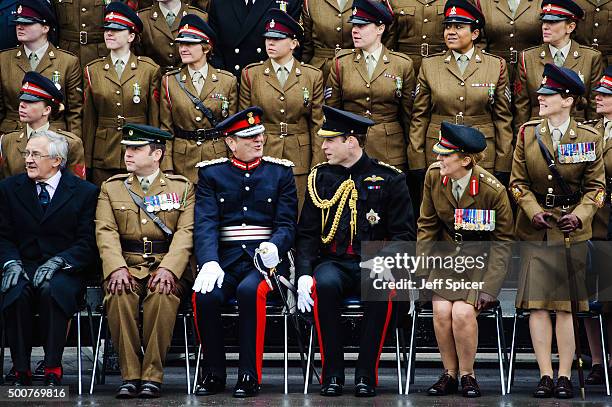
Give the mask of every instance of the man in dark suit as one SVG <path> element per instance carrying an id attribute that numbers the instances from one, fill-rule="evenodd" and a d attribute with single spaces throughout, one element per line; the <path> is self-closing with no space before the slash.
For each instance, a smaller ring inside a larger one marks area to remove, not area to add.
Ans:
<path id="1" fill-rule="evenodd" d="M 236 77 L 240 79 L 242 69 L 247 65 L 254 62 L 265 61 L 267 57 L 263 34 L 265 30 L 265 18 L 268 10 L 275 8 L 284 10 L 297 21 L 299 21 L 302 1 L 298 0 L 211 0 L 209 14 L 209 22 L 219 40 L 215 47 L 211 64 L 217 68 L 233 73 Z"/>
<path id="2" fill-rule="evenodd" d="M 24 152 L 26 173 L 13 176 L 0 182 L 0 266 L 3 270 L 0 288 L 3 297 L 2 308 L 5 320 L 5 328 L 16 373 L 16 385 L 31 385 L 30 363 L 33 332 L 33 316 L 36 312 L 41 316 L 38 323 L 43 339 L 45 370 L 45 385 L 61 385 L 62 371 L 61 362 L 68 321 L 79 308 L 79 297 L 83 287 L 81 279 L 83 270 L 97 257 L 94 229 L 94 220 L 97 198 L 97 188 L 91 183 L 81 180 L 64 169 L 66 164 L 68 147 L 65 137 L 51 131 L 42 131 L 31 135 Z"/>

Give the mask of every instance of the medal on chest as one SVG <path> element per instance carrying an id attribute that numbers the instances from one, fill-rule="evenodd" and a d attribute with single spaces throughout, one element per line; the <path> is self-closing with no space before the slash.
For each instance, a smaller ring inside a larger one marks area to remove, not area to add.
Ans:
<path id="1" fill-rule="evenodd" d="M 133 84 L 133 103 L 138 104 L 141 102 L 141 97 L 140 99 L 141 94 L 141 90 L 140 86 L 137 82 Z"/>

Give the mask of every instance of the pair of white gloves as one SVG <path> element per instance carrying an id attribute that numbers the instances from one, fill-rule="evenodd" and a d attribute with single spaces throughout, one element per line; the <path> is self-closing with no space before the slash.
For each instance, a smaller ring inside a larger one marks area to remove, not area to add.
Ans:
<path id="1" fill-rule="evenodd" d="M 204 293 L 204 294 L 213 291 L 215 284 L 221 289 L 224 279 L 225 273 L 217 261 L 210 261 L 204 264 L 203 264 L 197 276 L 193 286 L 193 291 Z M 274 243 L 268 242 L 262 242 L 259 247 L 259 255 L 264 266 L 269 269 L 277 266 L 280 261 L 277 247 Z"/>

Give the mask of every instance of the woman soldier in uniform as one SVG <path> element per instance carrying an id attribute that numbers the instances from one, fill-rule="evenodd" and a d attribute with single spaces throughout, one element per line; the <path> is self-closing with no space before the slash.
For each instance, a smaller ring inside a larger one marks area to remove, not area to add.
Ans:
<path id="1" fill-rule="evenodd" d="M 263 62 L 252 64 L 244 68 L 242 73 L 240 93 L 240 109 L 245 109 L 250 106 L 262 106 L 266 138 L 263 154 L 292 161 L 300 206 L 303 201 L 306 188 L 307 175 L 313 162 L 324 161 L 316 135 L 323 121 L 322 107 L 323 99 L 323 80 L 321 71 L 309 65 L 299 63 L 293 56 L 293 51 L 299 46 L 303 34 L 301 26 L 286 13 L 275 8 L 268 13 L 264 36 L 269 59 Z"/>
<path id="2" fill-rule="evenodd" d="M 418 222 L 417 240 L 419 244 L 440 241 L 443 246 L 441 250 L 455 252 L 455 245 L 465 241 L 488 241 L 511 242 L 513 223 L 511 206 L 504 186 L 487 171 L 477 164 L 484 155 L 486 144 L 484 135 L 474 128 L 442 122 L 439 142 L 433 148 L 438 161 L 430 166 L 426 175 L 420 216 Z M 435 289 L 432 297 L 434 329 L 441 357 L 445 370 L 437 382 L 428 389 L 428 395 L 447 395 L 457 391 L 460 376 L 463 397 L 479 397 L 481 393 L 474 375 L 474 361 L 477 349 L 478 335 L 477 317 L 480 311 L 493 305 L 504 280 L 510 259 L 510 246 L 492 243 L 485 253 L 482 248 L 487 246 L 480 243 L 465 242 L 460 253 L 466 257 L 468 250 L 476 256 L 486 254 L 489 260 L 484 272 L 473 269 L 461 273 L 460 277 L 474 283 L 483 283 L 481 289 L 465 289 L 459 290 Z M 428 279 L 432 281 L 439 272 L 433 271 Z"/>
<path id="3" fill-rule="evenodd" d="M 577 26 L 579 20 L 584 19 L 584 11 L 572 0 L 544 0 L 541 4 L 542 9 L 540 15 L 543 41 L 541 45 L 524 50 L 520 53 L 518 72 L 514 101 L 516 111 L 514 119 L 514 124 L 517 129 L 525 122 L 538 118 L 539 104 L 537 93 L 541 81 L 544 64 L 551 63 L 571 69 L 577 72 L 586 86 L 588 105 L 584 106 L 578 105 L 573 114 L 577 120 L 581 121 L 595 117 L 595 102 L 591 89 L 600 78 L 603 70 L 601 53 L 594 49 L 580 44 L 571 37 Z"/>
<path id="4" fill-rule="evenodd" d="M 211 67 L 207 61 L 213 49 L 216 39 L 215 33 L 206 22 L 196 15 L 188 14 L 181 21 L 178 36 L 175 41 L 179 44 L 179 51 L 182 62 L 185 66 L 181 69 L 170 72 L 162 78 L 162 96 L 160 116 L 161 128 L 174 134 L 172 145 L 172 157 L 175 173 L 187 177 L 192 183 L 197 183 L 198 171 L 195 165 L 199 162 L 227 156 L 224 139 L 214 131 L 216 124 L 236 112 L 238 104 L 237 79 L 233 74 Z"/>
<path id="5" fill-rule="evenodd" d="M 445 5 L 444 38 L 449 50 L 423 59 L 417 82 L 413 111 L 413 118 L 410 129 L 410 145 L 408 149 L 408 165 L 419 177 L 423 177 L 426 169 L 436 158 L 431 149 L 437 141 L 440 125 L 442 121 L 473 126 L 484 134 L 487 144 L 484 159 L 479 163 L 483 168 L 493 173 L 506 186 L 511 168 L 512 138 L 510 103 L 510 93 L 506 63 L 503 58 L 486 53 L 475 46 L 485 25 L 485 20 L 479 9 L 467 0 L 448 0 Z"/>
<path id="6" fill-rule="evenodd" d="M 553 64 L 545 64 L 544 79 L 538 93 L 540 116 L 544 119 L 526 122 L 519 131 L 513 164 L 510 190 L 518 205 L 515 233 L 517 238 L 523 241 L 521 248 L 521 262 L 516 307 L 530 311 L 529 323 L 532 342 L 540 372 L 540 381 L 533 395 L 539 397 L 572 398 L 574 393 L 570 378 L 575 348 L 569 290 L 575 291 L 578 311 L 588 311 L 586 288 L 584 284 L 587 254 L 587 241 L 592 235 L 591 223 L 598 207 L 603 207 L 605 195 L 604 167 L 602 157 L 602 139 L 595 129 L 577 123 L 571 115 L 572 107 L 585 92 L 584 84 L 576 72 Z M 553 370 L 551 360 L 552 328 L 550 311 L 555 311 L 556 317 L 555 327 L 559 357 L 558 383 L 552 384 Z M 571 254 L 564 250 L 564 237 L 571 240 Z M 574 274 L 574 282 L 568 279 Z M 556 165 L 549 168 L 550 161 Z"/>
<path id="7" fill-rule="evenodd" d="M 142 22 L 135 12 L 123 3 L 113 2 L 107 6 L 104 25 L 104 38 L 111 55 L 93 61 L 85 67 L 85 102 L 83 112 L 84 145 L 87 167 L 92 169 L 91 181 L 98 185 L 115 174 L 126 171 L 123 157 L 125 148 L 120 143 L 122 136 L 122 127 L 125 123 L 146 124 L 158 127 L 159 121 L 159 91 L 160 69 L 149 57 L 136 57 L 130 49 L 142 29 Z M 163 160 L 162 170 L 171 170 L 171 160 Z"/>
<path id="8" fill-rule="evenodd" d="M 415 77 L 412 62 L 409 57 L 397 52 L 390 51 L 382 44 L 381 39 L 386 28 L 392 21 L 392 14 L 384 4 L 374 0 L 355 0 L 352 5 L 353 14 L 349 21 L 353 24 L 352 33 L 355 50 L 341 50 L 334 60 L 325 91 L 325 101 L 327 105 L 367 117 L 377 123 L 368 129 L 365 151 L 371 157 L 399 167 L 406 167 L 406 149 Z"/>

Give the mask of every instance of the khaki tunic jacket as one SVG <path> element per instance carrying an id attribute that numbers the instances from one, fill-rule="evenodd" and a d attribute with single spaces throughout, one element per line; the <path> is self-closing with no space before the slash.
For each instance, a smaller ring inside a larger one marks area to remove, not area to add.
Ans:
<path id="1" fill-rule="evenodd" d="M 473 167 L 471 179 L 476 183 L 473 193 L 471 185 L 466 188 L 458 203 L 452 193 L 452 181 L 447 177 L 440 176 L 439 162 L 431 164 L 426 174 L 420 215 L 417 224 L 417 241 L 421 247 L 422 242 L 430 242 L 428 246 L 437 241 L 448 243 L 448 248 L 454 245 L 453 237 L 448 231 L 455 231 L 454 214 L 456 209 L 479 209 L 495 211 L 495 229 L 489 233 L 489 241 L 508 242 L 512 241 L 513 221 L 512 209 L 505 188 L 495 177 L 478 165 Z M 493 296 L 497 296 L 505 277 L 510 259 L 510 245 L 491 245 L 489 259 L 494 259 L 489 261 L 483 275 L 471 276 L 473 282 L 484 281 L 483 291 Z M 463 299 L 475 304 L 478 295 L 473 297 L 462 293 L 456 294 L 464 294 Z M 443 297 L 452 300 L 457 299 L 448 291 Z M 468 243 L 467 251 L 471 248 Z M 443 251 L 447 248 L 444 244 Z M 462 255 L 468 254 L 462 251 Z M 482 255 L 481 252 L 474 255 Z"/>
<path id="2" fill-rule="evenodd" d="M 510 93 L 506 63 L 503 58 L 486 53 L 477 48 L 462 75 L 451 51 L 424 58 L 417 82 L 410 132 L 410 144 L 408 148 L 408 161 L 410 169 L 424 169 L 436 160 L 432 148 L 438 140 L 441 121 L 445 121 L 473 126 L 482 132 L 486 138 L 487 146 L 484 159 L 479 164 L 489 171 L 510 172 L 512 155 L 512 137 L 510 103 Z M 493 94 L 489 95 L 491 83 L 494 87 Z"/>
<path id="3" fill-rule="evenodd" d="M 102 184 L 97 206 L 95 225 L 99 252 L 102 263 L 104 279 L 108 278 L 111 273 L 121 267 L 127 267 L 131 275 L 139 279 L 145 278 L 159 267 L 164 267 L 180 279 L 188 265 L 193 246 L 193 229 L 195 196 L 193 186 L 186 178 L 176 175 L 169 175 L 161 172 L 151 185 L 148 192 L 144 194 L 136 177 L 131 174 L 122 174 L 111 177 Z M 174 232 L 169 250 L 166 254 L 157 254 L 146 257 L 136 253 L 122 251 L 121 240 L 130 241 L 141 241 L 145 240 L 158 241 L 165 240 L 163 232 L 134 202 L 124 183 L 126 179 L 131 190 L 142 198 L 162 194 L 177 193 L 181 200 L 181 208 L 168 211 L 160 211 L 155 213 L 167 227 Z"/>
<path id="4" fill-rule="evenodd" d="M 578 229 L 570 234 L 571 240 L 578 242 L 590 239 L 592 234 L 591 224 L 595 213 L 603 204 L 605 186 L 602 138 L 594 128 L 578 123 L 572 118 L 568 129 L 562 137 L 559 144 L 568 144 L 584 142 L 595 142 L 596 161 L 575 163 L 560 163 L 554 150 L 549 128 L 546 119 L 530 121 L 524 124 L 519 131 L 513 162 L 510 184 L 510 190 L 518 206 L 515 229 L 516 238 L 526 241 L 536 241 L 563 242 L 563 233 L 556 227 L 556 221 L 561 215 L 561 206 L 546 210 L 538 202 L 534 193 L 541 195 L 551 194 L 560 195 L 564 194 L 548 168 L 547 163 L 542 156 L 535 133 L 538 126 L 542 139 L 554 158 L 558 170 L 572 191 L 582 191 L 582 199 L 577 205 L 569 206 L 568 212 L 576 215 L 582 221 L 582 228 Z M 532 224 L 533 215 L 545 211 L 552 213 L 555 220 L 549 220 L 553 229 L 536 230 Z"/>
<path id="5" fill-rule="evenodd" d="M 543 78 L 544 67 L 546 63 L 553 63 L 553 57 L 550 53 L 549 44 L 542 45 L 524 50 L 519 57 L 518 77 L 514 87 L 514 100 L 516 111 L 514 122 L 515 127 L 519 128 L 525 122 L 539 118 L 539 104 L 536 91 L 541 85 Z M 601 53 L 593 48 L 581 45 L 572 40 L 571 46 L 563 67 L 572 69 L 582 77 L 586 88 L 585 97 L 589 103 L 586 109 L 574 111 L 572 115 L 578 120 L 591 119 L 596 116 L 594 94 L 591 90 L 601 78 L 603 70 Z"/>
<path id="6" fill-rule="evenodd" d="M 612 0 L 575 0 L 578 5 L 585 11 L 585 19 L 578 22 L 576 30 L 576 40 L 581 44 L 590 46 L 599 50 L 603 54 L 604 62 L 604 67 L 612 64 Z"/>
<path id="7" fill-rule="evenodd" d="M 343 10 L 339 8 L 337 0 L 304 0 L 301 17 L 304 30 L 304 43 L 302 49 L 302 61 L 322 70 L 324 82 L 326 81 L 330 71 L 332 60 L 340 49 L 353 48 L 353 43 L 351 31 L 353 26 L 348 21 L 352 14 L 351 1 L 346 1 Z"/>
<path id="8" fill-rule="evenodd" d="M 0 137 L 0 179 L 25 172 L 25 160 L 21 155 L 25 150 L 28 139 L 26 133 L 26 129 L 6 134 Z M 66 166 L 73 174 L 85 180 L 86 171 L 83 146 L 82 140 L 72 133 L 50 127 L 51 130 L 67 138 L 68 146 L 68 158 Z"/>
<path id="9" fill-rule="evenodd" d="M 406 150 L 412 105 L 415 79 L 412 61 L 408 56 L 397 52 L 389 51 L 384 45 L 370 80 L 362 51 L 357 49 L 341 51 L 334 60 L 331 73 L 327 81 L 326 98 L 325 103 L 330 106 L 349 111 L 372 119 L 376 124 L 369 128 L 365 150 L 369 156 L 393 165 L 404 165 L 406 161 Z"/>
<path id="10" fill-rule="evenodd" d="M 122 136 L 122 126 L 126 123 L 148 124 L 157 127 L 159 123 L 159 92 L 160 72 L 159 67 L 148 57 L 137 57 L 132 53 L 119 80 L 110 56 L 98 59 L 85 66 L 85 101 L 83 111 L 83 127 L 85 156 L 88 167 L 110 170 L 125 169 L 123 157 L 125 149 L 120 143 Z M 162 170 L 168 170 L 172 169 L 170 160 L 162 160 Z M 136 104 L 134 87 L 137 83 L 140 93 Z"/>
<path id="11" fill-rule="evenodd" d="M 612 187 L 610 182 L 612 177 L 612 139 L 607 139 L 603 145 L 603 157 L 606 180 L 606 199 L 603 207 L 598 209 L 594 217 L 592 226 L 593 230 L 592 235 L 592 240 L 607 240 L 609 216 L 611 203 L 610 196 L 610 191 Z M 594 127 L 603 139 L 604 135 L 604 123 L 603 119 L 601 119 L 594 124 Z"/>
<path id="12" fill-rule="evenodd" d="M 212 128 L 211 124 L 201 111 L 199 111 L 180 86 L 175 76 L 179 71 L 181 81 L 184 81 L 186 89 L 193 95 L 199 97 L 205 106 L 211 110 L 218 122 L 235 113 L 238 105 L 237 80 L 234 75 L 226 71 L 215 69 L 209 65 L 208 72 L 201 93 L 198 95 L 190 77 L 187 67 L 170 72 L 162 78 L 162 96 L 160 110 L 160 125 L 162 129 L 175 133 L 175 128 L 179 128 L 185 131 L 192 131 Z M 167 156 L 172 158 L 175 173 L 187 177 L 191 182 L 196 183 L 198 178 L 198 170 L 195 166 L 198 162 L 227 156 L 224 138 L 200 142 L 175 137 L 171 143 L 171 149 L 167 149 Z M 228 100 L 229 106 L 224 116 L 222 110 L 223 99 Z M 169 142 L 166 147 L 170 147 Z"/>
<path id="13" fill-rule="evenodd" d="M 169 69 L 180 66 L 181 60 L 178 50 L 178 45 L 174 41 L 178 34 L 180 19 L 187 14 L 194 14 L 206 21 L 208 20 L 208 14 L 198 8 L 182 3 L 181 8 L 171 28 L 169 27 L 157 1 L 150 7 L 142 9 L 138 13 L 143 23 L 143 31 L 141 35 L 141 40 L 140 49 L 138 53 L 149 57 L 164 69 Z"/>
<path id="14" fill-rule="evenodd" d="M 64 94 L 64 101 L 65 111 L 51 124 L 56 128 L 71 132 L 81 137 L 82 132 L 81 125 L 81 118 L 83 98 L 81 69 L 77 58 L 69 52 L 57 48 L 50 43 L 45 55 L 40 61 L 36 68 L 37 72 L 52 80 L 57 79 L 57 83 Z M 25 73 L 32 70 L 23 45 L 4 51 L 0 53 L 0 134 L 22 129 L 22 124 L 19 120 L 18 110 L 19 104 L 19 95 Z"/>
<path id="15" fill-rule="evenodd" d="M 296 165 L 293 169 L 295 175 L 307 174 L 312 166 L 312 159 L 317 155 L 317 161 L 321 161 L 320 152 L 320 140 L 316 135 L 323 122 L 322 106 L 323 100 L 323 83 L 322 72 L 318 69 L 306 64 L 301 64 L 295 59 L 284 88 L 279 82 L 270 59 L 264 62 L 249 65 L 243 69 L 241 81 L 239 109 L 244 109 L 250 106 L 260 106 L 264 111 L 263 122 L 266 129 L 266 142 L 264 150 L 264 155 L 288 159 Z"/>

